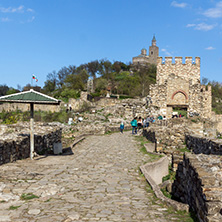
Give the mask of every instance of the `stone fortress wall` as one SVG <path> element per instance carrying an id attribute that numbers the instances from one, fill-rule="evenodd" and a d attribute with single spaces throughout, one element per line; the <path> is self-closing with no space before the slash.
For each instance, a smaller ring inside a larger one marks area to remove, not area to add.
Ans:
<path id="1" fill-rule="evenodd" d="M 157 69 L 156 84 L 150 85 L 150 92 L 149 96 L 152 100 L 152 106 L 157 107 L 162 115 L 166 115 L 170 119 L 172 115 L 173 109 L 177 107 L 185 109 L 189 112 L 195 112 L 199 114 L 204 118 L 211 118 L 212 114 L 211 113 L 212 102 L 211 101 L 211 86 L 202 86 L 200 83 L 200 58 L 198 57 L 195 58 L 195 62 L 192 61 L 192 57 L 185 57 L 185 63 L 182 63 L 182 57 L 175 57 L 175 62 L 174 64 L 171 57 L 165 57 L 165 62 L 161 56 L 157 60 Z"/>
<path id="2" fill-rule="evenodd" d="M 156 80 L 157 84 L 163 84 L 165 80 L 167 80 L 169 75 L 173 73 L 174 74 L 179 77 L 184 79 L 185 80 L 192 80 L 192 84 L 199 83 L 200 79 L 200 57 L 195 57 L 195 62 L 194 62 L 192 57 L 185 57 L 185 61 L 183 64 L 183 57 L 175 57 L 175 61 L 173 64 L 173 58 L 171 57 L 165 57 L 165 60 L 163 60 L 163 57 L 158 57 L 157 60 L 157 73 Z"/>

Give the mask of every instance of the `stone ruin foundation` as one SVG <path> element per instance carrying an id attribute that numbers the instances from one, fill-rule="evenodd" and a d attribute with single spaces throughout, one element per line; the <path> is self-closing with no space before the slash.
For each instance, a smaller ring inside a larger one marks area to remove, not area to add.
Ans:
<path id="1" fill-rule="evenodd" d="M 188 120 L 181 120 L 179 125 L 177 120 L 173 120 L 168 123 L 162 121 L 161 124 L 157 123 L 143 131 L 143 135 L 149 140 L 155 144 L 155 151 L 157 152 L 166 154 L 170 160 L 173 168 L 176 172 L 176 178 L 172 186 L 172 193 L 173 197 L 183 203 L 188 204 L 191 210 L 195 212 L 200 222 L 217 222 L 222 221 L 222 155 L 222 140 L 218 139 L 215 139 L 214 126 L 210 130 L 208 122 L 205 129 L 204 125 L 188 122 Z"/>
<path id="2" fill-rule="evenodd" d="M 11 162 L 21 159 L 28 158 L 30 155 L 30 142 L 29 127 L 29 123 L 23 123 L 22 125 L 16 124 L 8 126 L 1 125 L 0 137 L 1 135 L 0 144 L 0 165 Z M 52 124 L 39 124 L 35 124 L 34 147 L 34 151 L 37 153 L 41 153 L 52 150 L 54 143 L 61 143 L 62 132 L 61 128 Z"/>
<path id="3" fill-rule="evenodd" d="M 198 218 L 200 222 L 218 222 L 222 221 L 222 156 L 217 156 L 201 154 L 196 155 L 189 153 L 185 153 L 183 160 L 178 166 L 176 177 L 172 187 L 172 191 L 174 198 L 184 203 L 189 204 L 190 208 L 196 213 Z"/>

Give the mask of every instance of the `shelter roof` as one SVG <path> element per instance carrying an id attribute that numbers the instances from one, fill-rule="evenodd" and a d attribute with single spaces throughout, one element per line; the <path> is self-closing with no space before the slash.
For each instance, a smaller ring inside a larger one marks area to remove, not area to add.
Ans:
<path id="1" fill-rule="evenodd" d="M 13 94 L 0 97 L 0 102 L 5 102 L 22 103 L 29 103 L 40 104 L 44 104 L 59 105 L 59 104 L 61 101 L 49 96 L 42 93 L 36 91 L 32 89 L 31 89 L 28 91 L 22 92 Z"/>

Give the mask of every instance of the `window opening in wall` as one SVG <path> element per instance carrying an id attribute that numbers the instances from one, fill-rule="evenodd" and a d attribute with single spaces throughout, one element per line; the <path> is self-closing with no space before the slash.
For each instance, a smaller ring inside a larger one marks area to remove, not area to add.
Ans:
<path id="1" fill-rule="evenodd" d="M 187 119 L 187 107 L 173 107 L 173 111 L 174 113 L 178 113 L 178 118 L 181 113 L 182 117 L 186 117 Z"/>

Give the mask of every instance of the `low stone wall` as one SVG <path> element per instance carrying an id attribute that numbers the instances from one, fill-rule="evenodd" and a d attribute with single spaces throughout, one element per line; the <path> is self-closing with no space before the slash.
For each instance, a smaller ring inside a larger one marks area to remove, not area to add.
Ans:
<path id="1" fill-rule="evenodd" d="M 165 157 L 154 163 L 149 163 L 140 167 L 140 169 L 148 182 L 152 188 L 157 198 L 171 206 L 176 210 L 187 211 L 188 213 L 189 207 L 187 204 L 180 203 L 174 200 L 170 199 L 163 195 L 162 191 L 161 191 L 159 186 L 157 184 L 163 178 L 160 176 L 165 175 L 169 174 L 168 173 L 168 164 L 166 167 L 166 162 L 168 162 L 166 157 Z M 157 171 L 159 167 L 160 169 L 166 168 L 167 173 L 162 174 L 160 171 L 159 177 L 158 179 L 153 177 L 155 175 L 153 174 L 152 173 L 150 169 L 153 167 L 156 168 Z"/>
<path id="2" fill-rule="evenodd" d="M 184 148 L 185 135 L 186 129 L 183 125 L 181 126 L 173 125 L 170 127 L 165 126 L 161 126 L 154 124 L 150 124 L 152 125 L 143 131 L 143 136 L 144 136 L 149 140 L 154 143 L 156 143 L 156 152 L 161 152 L 168 154 L 168 153 L 172 154 L 174 152 L 178 149 Z"/>
<path id="3" fill-rule="evenodd" d="M 148 128 L 144 130 L 143 131 L 143 136 L 147 138 L 147 139 L 153 143 L 156 143 L 155 130 Z"/>
<path id="4" fill-rule="evenodd" d="M 179 200 L 184 203 L 189 204 L 190 208 L 196 213 L 198 218 L 200 222 L 217 222 L 222 221 L 222 187 L 221 189 L 222 181 L 222 175 L 221 177 L 222 167 L 221 163 L 222 161 L 222 156 L 212 156 L 202 154 L 196 155 L 189 153 L 185 153 L 183 161 L 178 165 L 178 169 L 176 174 L 176 178 L 173 184 L 172 188 L 172 192 L 175 198 Z"/>
<path id="5" fill-rule="evenodd" d="M 147 172 L 152 178 L 157 185 L 158 183 L 158 185 L 162 183 L 162 178 L 168 174 L 169 161 L 167 157 L 164 157 L 159 160 L 155 162 L 145 164 L 144 167 Z"/>
<path id="6" fill-rule="evenodd" d="M 170 154 L 177 152 L 177 151 L 185 148 L 185 145 L 186 135 L 198 135 L 199 138 L 202 138 L 206 136 L 209 137 L 215 138 L 216 136 L 216 131 L 214 123 L 209 121 L 199 122 L 193 122 L 194 119 L 191 120 L 183 118 L 176 118 L 174 119 L 162 120 L 158 120 L 153 124 L 150 125 L 150 127 L 146 128 L 143 134 L 147 139 L 151 141 L 156 143 L 156 150 L 157 152 L 172 153 Z"/>
<path id="7" fill-rule="evenodd" d="M 120 127 L 118 126 L 109 126 L 105 127 L 105 133 L 112 132 L 116 132 L 120 131 Z M 132 128 L 131 125 L 125 125 L 124 128 L 123 133 L 124 131 L 125 130 L 130 130 Z"/>
<path id="8" fill-rule="evenodd" d="M 186 135 L 185 140 L 186 138 L 186 144 L 188 149 L 192 150 L 193 153 L 198 154 L 202 153 L 205 154 L 222 155 L 222 140 L 220 139 L 202 138 L 204 137 L 196 136 Z"/>
<path id="9" fill-rule="evenodd" d="M 0 165 L 18 160 L 18 159 L 22 159 L 27 158 L 30 156 L 30 138 L 29 134 L 23 133 L 19 133 L 21 134 L 15 135 L 13 133 L 13 138 L 1 139 L 0 142 Z M 47 126 L 45 130 L 43 126 L 42 128 L 42 132 L 38 133 L 35 133 L 34 140 L 34 150 L 36 153 L 40 153 L 46 150 L 52 150 L 53 148 L 53 144 L 56 143 L 61 143 L 62 131 L 62 129 L 57 127 L 52 127 L 55 129 L 50 129 Z M 3 137 L 5 136 L 0 136 Z"/>

